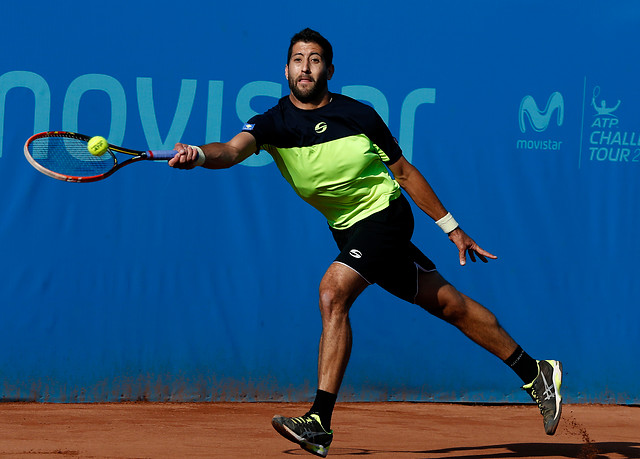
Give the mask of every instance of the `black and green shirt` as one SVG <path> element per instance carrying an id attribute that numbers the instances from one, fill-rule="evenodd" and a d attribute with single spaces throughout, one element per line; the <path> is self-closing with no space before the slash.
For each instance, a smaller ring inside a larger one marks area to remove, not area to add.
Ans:
<path id="1" fill-rule="evenodd" d="M 400 196 L 400 188 L 385 166 L 392 164 L 401 157 L 402 151 L 386 125 L 374 109 L 365 104 L 343 95 L 333 94 L 331 103 L 312 111 L 296 108 L 287 96 L 281 98 L 278 104 L 263 114 L 255 116 L 245 124 L 243 131 L 251 133 L 255 137 L 258 147 L 270 153 L 282 174 L 299 196 L 322 213 L 332 228 L 343 229 L 387 207 L 390 201 Z"/>

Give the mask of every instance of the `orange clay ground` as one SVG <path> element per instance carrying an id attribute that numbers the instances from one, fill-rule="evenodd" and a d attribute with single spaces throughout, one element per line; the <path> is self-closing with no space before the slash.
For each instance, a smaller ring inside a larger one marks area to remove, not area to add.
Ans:
<path id="1" fill-rule="evenodd" d="M 270 420 L 275 413 L 293 417 L 304 413 L 309 404 L 281 403 L 133 403 L 87 404 L 0 403 L 0 458 L 241 458 L 314 457 L 281 437 L 271 427 Z M 564 405 L 562 420 L 555 436 L 545 436 L 538 408 L 532 405 L 477 406 L 456 404 L 394 402 L 390 403 L 339 403 L 333 417 L 335 437 L 328 457 L 422 458 L 640 458 L 640 407 L 609 405 Z"/>

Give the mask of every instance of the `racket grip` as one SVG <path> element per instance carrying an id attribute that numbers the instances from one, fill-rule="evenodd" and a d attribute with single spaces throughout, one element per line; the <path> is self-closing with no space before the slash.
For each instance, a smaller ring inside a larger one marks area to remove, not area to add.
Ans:
<path id="1" fill-rule="evenodd" d="M 151 151 L 147 151 L 148 158 L 152 160 L 169 160 L 173 158 L 177 153 L 177 151 L 175 150 L 149 150 Z"/>

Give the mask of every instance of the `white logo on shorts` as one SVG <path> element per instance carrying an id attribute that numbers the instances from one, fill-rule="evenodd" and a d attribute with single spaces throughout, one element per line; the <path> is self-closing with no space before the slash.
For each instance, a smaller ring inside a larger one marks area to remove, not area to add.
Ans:
<path id="1" fill-rule="evenodd" d="M 352 257 L 357 258 L 359 258 L 358 259 L 362 257 L 362 253 L 359 250 L 355 249 L 351 249 L 349 253 Z"/>

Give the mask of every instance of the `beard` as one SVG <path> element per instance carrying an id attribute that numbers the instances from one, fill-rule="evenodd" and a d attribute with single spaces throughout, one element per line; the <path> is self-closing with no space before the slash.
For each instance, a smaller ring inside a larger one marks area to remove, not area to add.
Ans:
<path id="1" fill-rule="evenodd" d="M 305 89 L 301 89 L 291 77 L 288 80 L 290 89 L 293 94 L 300 102 L 305 103 L 315 102 L 316 101 L 323 97 L 327 90 L 328 86 L 328 81 L 326 75 L 322 74 L 314 82 Z"/>

